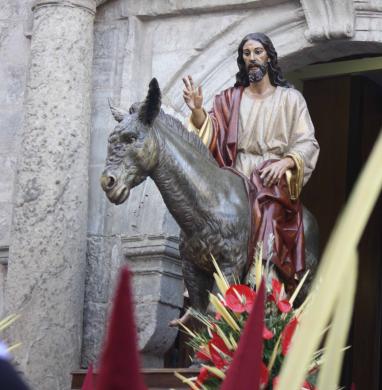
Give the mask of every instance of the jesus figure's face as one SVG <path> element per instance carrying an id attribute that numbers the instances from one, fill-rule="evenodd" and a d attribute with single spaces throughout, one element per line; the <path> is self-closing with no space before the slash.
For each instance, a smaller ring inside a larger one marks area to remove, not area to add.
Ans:
<path id="1" fill-rule="evenodd" d="M 253 40 L 248 40 L 243 47 L 243 59 L 247 70 L 250 83 L 254 83 L 258 82 L 263 79 L 267 71 L 268 54 L 263 46 L 260 42 Z"/>

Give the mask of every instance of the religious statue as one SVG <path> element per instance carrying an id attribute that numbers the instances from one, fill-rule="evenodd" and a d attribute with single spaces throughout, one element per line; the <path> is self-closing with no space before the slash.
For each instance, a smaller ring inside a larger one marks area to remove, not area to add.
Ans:
<path id="1" fill-rule="evenodd" d="M 304 235 L 302 221 L 302 208 L 299 196 L 303 185 L 307 182 L 315 167 L 319 152 L 319 147 L 314 135 L 314 128 L 303 96 L 285 80 L 278 64 L 277 54 L 269 37 L 262 33 L 251 33 L 244 37 L 238 48 L 237 62 L 239 69 L 234 87 L 229 88 L 215 97 L 212 110 L 208 114 L 203 107 L 202 87 L 195 88 L 191 76 L 184 78 L 184 100 L 192 112 L 189 128 L 197 134 L 209 148 L 220 166 L 232 168 L 250 180 L 253 194 L 252 199 L 254 241 L 261 241 L 266 244 L 271 233 L 275 238 L 272 261 L 281 277 L 291 290 L 295 284 L 295 280 L 305 269 Z"/>
<path id="2" fill-rule="evenodd" d="M 285 209 L 283 222 L 275 238 L 275 248 L 284 248 L 274 256 L 274 262 L 286 280 L 294 282 L 295 273 L 303 269 L 303 227 L 305 231 L 305 247 L 307 268 L 314 268 L 318 258 L 317 229 L 315 219 L 306 209 L 301 217 L 301 204 L 297 199 L 302 183 L 308 179 L 317 158 L 318 148 L 304 100 L 297 91 L 279 85 L 283 82 L 273 47 L 260 42 L 249 38 L 239 47 L 240 67 L 238 79 L 239 84 L 216 97 L 213 110 L 208 116 L 202 108 L 201 90 L 194 92 L 191 77 L 186 80 L 185 98 L 193 112 L 191 119 L 198 131 L 190 132 L 176 119 L 161 110 L 161 93 L 157 80 L 152 78 L 145 102 L 133 104 L 128 111 L 112 106 L 111 111 L 118 124 L 109 136 L 106 163 L 101 179 L 101 185 L 109 200 L 118 205 L 127 199 L 131 189 L 151 177 L 159 190 L 167 207 L 181 229 L 179 249 L 183 266 L 183 274 L 192 307 L 204 312 L 209 304 L 208 292 L 215 290 L 214 271 L 211 255 L 215 258 L 230 284 L 244 278 L 253 257 L 255 233 L 261 238 L 267 235 L 271 225 L 262 223 L 262 215 L 279 218 Z M 247 178 L 255 168 L 261 173 Z M 290 173 L 288 183 L 284 177 L 286 172 Z M 268 203 L 273 209 L 264 213 Z M 266 65 L 269 57 L 272 65 Z M 267 231 L 258 230 L 259 225 Z"/>

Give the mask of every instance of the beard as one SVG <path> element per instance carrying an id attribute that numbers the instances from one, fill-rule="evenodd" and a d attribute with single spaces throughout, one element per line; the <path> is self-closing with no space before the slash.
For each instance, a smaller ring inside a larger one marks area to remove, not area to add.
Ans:
<path id="1" fill-rule="evenodd" d="M 261 81 L 267 72 L 267 65 L 256 63 L 257 66 L 249 67 L 248 72 L 249 83 L 255 83 Z"/>

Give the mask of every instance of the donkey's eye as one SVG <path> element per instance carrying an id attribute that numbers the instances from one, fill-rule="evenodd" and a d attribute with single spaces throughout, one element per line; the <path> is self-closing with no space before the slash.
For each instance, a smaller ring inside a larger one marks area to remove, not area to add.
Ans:
<path id="1" fill-rule="evenodd" d="M 137 136 L 136 134 L 128 133 L 122 133 L 120 137 L 121 137 L 121 141 L 123 141 L 125 143 L 130 144 L 136 141 L 137 140 Z"/>
<path id="2" fill-rule="evenodd" d="M 118 136 L 117 136 L 114 134 L 113 134 L 109 136 L 109 142 L 112 144 L 118 141 Z"/>

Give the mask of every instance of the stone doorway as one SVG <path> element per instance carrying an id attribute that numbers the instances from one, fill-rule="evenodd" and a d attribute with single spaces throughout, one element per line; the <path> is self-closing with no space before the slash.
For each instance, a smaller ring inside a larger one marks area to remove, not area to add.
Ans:
<path id="1" fill-rule="evenodd" d="M 316 135 L 321 147 L 321 154 L 316 171 L 303 193 L 303 201 L 316 216 L 320 225 L 321 237 L 321 249 L 325 246 L 336 219 L 341 211 L 362 168 L 368 157 L 382 125 L 382 69 L 370 71 L 361 72 L 303 80 L 303 90 L 316 130 Z M 341 383 L 347 390 L 354 381 L 357 388 L 380 389 L 382 385 L 380 375 L 382 315 L 382 285 L 380 276 L 382 265 L 382 197 L 380 197 L 366 228 L 358 249 L 360 257 L 358 283 L 354 309 L 353 320 L 348 342 L 351 349 L 346 352 Z"/>

